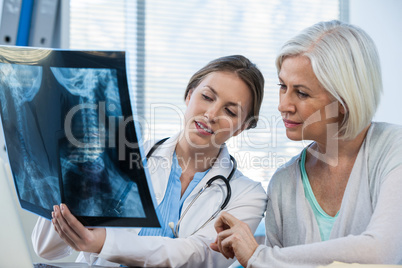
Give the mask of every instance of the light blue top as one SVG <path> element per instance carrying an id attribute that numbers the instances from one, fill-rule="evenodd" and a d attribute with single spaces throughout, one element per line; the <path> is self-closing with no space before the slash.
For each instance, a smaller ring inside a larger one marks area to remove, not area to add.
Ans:
<path id="1" fill-rule="evenodd" d="M 302 153 L 300 166 L 302 178 L 303 185 L 306 197 L 311 206 L 317 222 L 320 232 L 322 241 L 325 241 L 329 239 L 334 223 L 336 220 L 339 212 L 333 217 L 328 215 L 321 207 L 318 203 L 315 197 L 310 184 L 306 171 L 305 167 L 306 153 L 307 148 L 305 148 Z"/>
<path id="2" fill-rule="evenodd" d="M 174 235 L 170 227 L 168 226 L 169 222 L 173 222 L 176 225 L 179 219 L 184 201 L 206 174 L 208 173 L 209 169 L 204 172 L 197 172 L 194 176 L 183 195 L 181 197 L 181 187 L 182 189 L 180 178 L 182 171 L 180 166 L 175 152 L 174 151 L 171 170 L 166 191 L 163 199 L 156 209 L 159 213 L 160 217 L 161 228 L 142 228 L 138 235 L 143 236 L 158 236 L 169 237 L 174 238 Z"/>

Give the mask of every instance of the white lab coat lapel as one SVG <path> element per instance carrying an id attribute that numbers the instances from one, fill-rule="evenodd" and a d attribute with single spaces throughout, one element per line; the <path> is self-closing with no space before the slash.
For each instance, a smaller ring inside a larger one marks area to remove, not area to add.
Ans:
<path id="1" fill-rule="evenodd" d="M 190 208 L 186 215 L 184 216 L 180 225 L 179 234 L 180 237 L 186 237 L 190 235 L 202 225 L 204 224 L 205 220 L 209 218 L 222 204 L 227 194 L 225 183 L 220 179 L 213 182 L 212 186 L 205 191 Z M 198 193 L 203 186 L 212 178 L 218 175 L 222 175 L 227 178 L 231 171 L 233 166 L 230 160 L 230 156 L 226 147 L 224 146 L 217 160 L 211 169 L 192 191 L 185 201 L 181 213 L 182 213 L 186 210 L 188 206 Z"/>
<path id="2" fill-rule="evenodd" d="M 156 199 L 158 204 L 163 200 L 167 186 L 171 170 L 172 164 L 172 160 L 176 145 L 181 133 L 177 133 L 162 144 L 153 152 L 151 157 L 148 160 L 148 169 L 151 176 L 151 179 Z M 148 144 L 146 151 L 147 153 L 154 145 L 157 141 L 153 141 Z"/>

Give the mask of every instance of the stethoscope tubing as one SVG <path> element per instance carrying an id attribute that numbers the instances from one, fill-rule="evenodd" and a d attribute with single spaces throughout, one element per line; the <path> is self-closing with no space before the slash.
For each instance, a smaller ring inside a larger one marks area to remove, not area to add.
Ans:
<path id="1" fill-rule="evenodd" d="M 234 157 L 230 154 L 230 158 L 233 164 L 232 170 L 226 179 L 223 175 L 217 175 L 208 180 L 207 182 L 200 190 L 187 207 L 181 215 L 174 229 L 169 223 L 170 228 L 172 229 L 173 235 L 177 238 L 179 237 L 178 234 L 179 227 L 181 222 L 191 207 L 203 192 L 212 185 L 213 182 L 220 179 L 225 183 L 227 190 L 226 196 L 220 207 L 215 211 L 209 219 L 205 222 L 196 230 L 190 235 L 194 234 L 204 227 L 216 217 L 228 204 L 231 198 L 231 190 L 230 181 L 234 174 L 237 168 L 237 163 Z M 169 138 L 164 138 L 156 143 L 149 151 L 146 157 L 148 160 L 152 156 L 153 152 L 164 142 Z"/>

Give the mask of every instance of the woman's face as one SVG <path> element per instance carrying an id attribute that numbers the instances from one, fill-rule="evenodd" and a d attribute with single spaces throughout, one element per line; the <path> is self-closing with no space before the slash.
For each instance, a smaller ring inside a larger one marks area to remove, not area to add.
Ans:
<path id="1" fill-rule="evenodd" d="M 198 86 L 190 91 L 186 98 L 186 102 L 187 108 L 185 114 L 185 137 L 190 145 L 200 148 L 215 147 L 219 147 L 231 137 L 240 134 L 247 126 L 245 122 L 251 108 L 252 102 L 252 96 L 249 88 L 243 81 L 234 74 L 229 72 L 212 72 L 203 79 Z"/>
<path id="2" fill-rule="evenodd" d="M 286 129 L 287 137 L 292 140 L 312 140 L 324 143 L 338 131 L 338 126 L 342 119 L 343 108 L 321 85 L 314 73 L 309 59 L 305 56 L 293 56 L 284 59 L 279 75 L 280 97 L 278 109 L 281 113 Z"/>

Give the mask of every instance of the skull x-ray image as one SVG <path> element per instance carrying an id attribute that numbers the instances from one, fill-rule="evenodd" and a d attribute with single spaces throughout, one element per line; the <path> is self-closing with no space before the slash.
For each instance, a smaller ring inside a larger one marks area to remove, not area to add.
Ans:
<path id="1" fill-rule="evenodd" d="M 54 50 L 14 47 L 0 47 L 0 99 L 2 124 L 9 161 L 21 206 L 29 211 L 50 219 L 53 206 L 62 202 L 67 204 L 72 212 L 85 226 L 128 226 L 139 227 L 144 226 L 155 227 L 159 226 L 150 189 L 150 184 L 142 162 L 141 145 L 139 141 L 139 130 L 134 123 L 127 82 L 124 52 Z M 129 162 L 133 159 L 137 159 L 137 163 Z"/>

